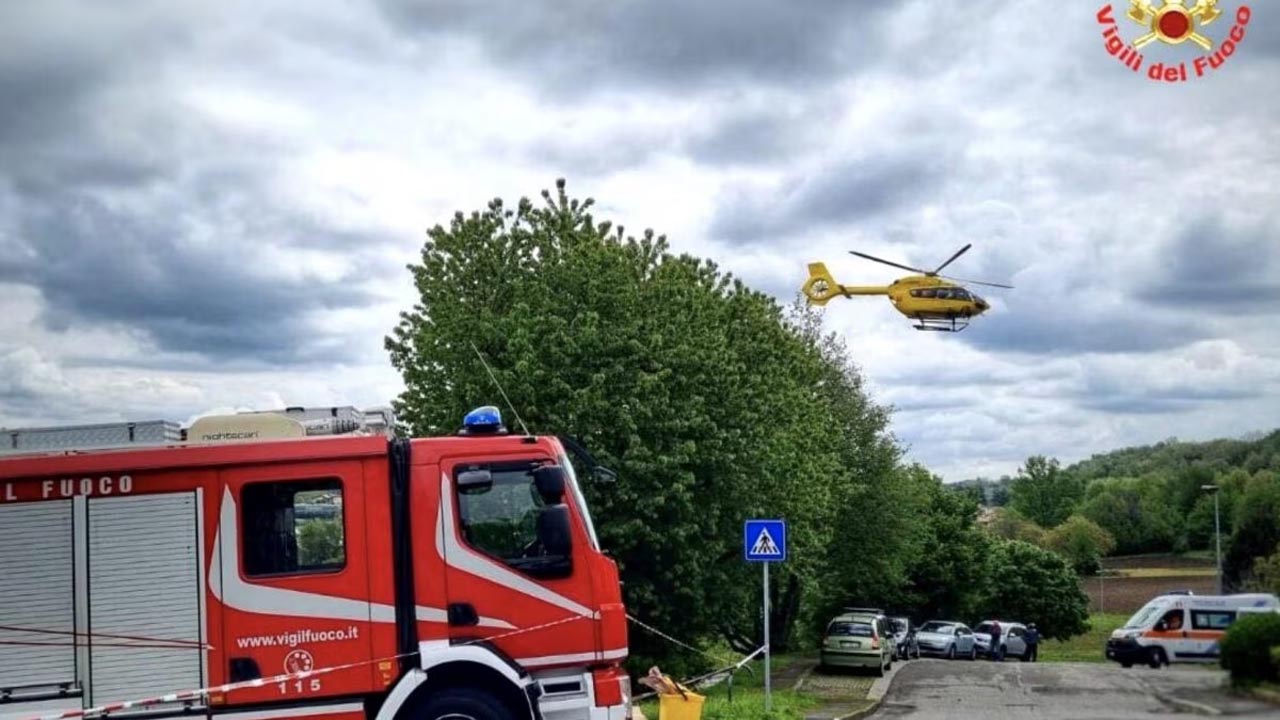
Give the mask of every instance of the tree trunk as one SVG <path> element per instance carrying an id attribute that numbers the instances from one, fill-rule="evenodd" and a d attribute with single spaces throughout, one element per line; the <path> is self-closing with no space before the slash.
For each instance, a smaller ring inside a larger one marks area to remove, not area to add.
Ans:
<path id="1" fill-rule="evenodd" d="M 771 639 L 772 649 L 777 652 L 787 652 L 791 646 L 791 641 L 800 606 L 800 584 L 798 576 L 789 573 L 785 582 L 785 588 L 780 592 L 775 591 L 771 593 Z"/>

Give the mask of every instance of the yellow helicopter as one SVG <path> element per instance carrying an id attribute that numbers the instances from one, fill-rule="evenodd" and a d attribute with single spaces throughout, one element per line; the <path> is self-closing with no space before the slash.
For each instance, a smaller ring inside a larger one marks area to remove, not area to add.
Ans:
<path id="1" fill-rule="evenodd" d="M 958 332 L 968 327 L 969 320 L 984 313 L 990 306 L 984 299 L 956 283 L 972 284 L 1011 289 L 1009 285 L 952 278 L 955 282 L 949 282 L 939 275 L 942 270 L 971 248 L 971 243 L 966 245 L 932 271 L 907 266 L 851 250 L 852 255 L 920 274 L 897 279 L 887 286 L 846 286 L 838 284 L 822 262 L 808 264 L 809 277 L 802 289 L 810 304 L 823 305 L 837 296 L 850 297 L 860 295 L 887 295 L 898 312 L 918 322 L 914 327 L 919 330 Z"/>

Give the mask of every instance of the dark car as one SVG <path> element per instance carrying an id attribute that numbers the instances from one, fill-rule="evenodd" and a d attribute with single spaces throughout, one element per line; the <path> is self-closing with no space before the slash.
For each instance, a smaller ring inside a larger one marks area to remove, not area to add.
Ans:
<path id="1" fill-rule="evenodd" d="M 915 628 L 911 623 L 910 619 L 905 617 L 889 617 L 890 629 L 895 639 L 895 647 L 897 659 L 905 660 L 920 657 L 920 651 L 915 636 Z"/>

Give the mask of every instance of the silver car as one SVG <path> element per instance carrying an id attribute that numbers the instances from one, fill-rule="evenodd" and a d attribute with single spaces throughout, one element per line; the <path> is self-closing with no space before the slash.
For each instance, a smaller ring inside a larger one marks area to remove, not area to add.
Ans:
<path id="1" fill-rule="evenodd" d="M 1026 627 L 1022 623 L 1000 620 L 988 620 L 979 624 L 974 633 L 979 654 L 992 657 L 991 631 L 995 623 L 999 623 L 1001 631 L 1000 643 L 1001 649 L 1001 657 L 1006 658 L 1012 657 L 1022 659 L 1026 657 L 1028 649 L 1025 637 Z"/>
<path id="2" fill-rule="evenodd" d="M 952 660 L 958 657 L 974 660 L 977 656 L 977 645 L 973 631 L 964 623 L 952 621 L 935 621 L 926 622 L 916 632 L 916 640 L 920 654 L 945 657 Z"/>

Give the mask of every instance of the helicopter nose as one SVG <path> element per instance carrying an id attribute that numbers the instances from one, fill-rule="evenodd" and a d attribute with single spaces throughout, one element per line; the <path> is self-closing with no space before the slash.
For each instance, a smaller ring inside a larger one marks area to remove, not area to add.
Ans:
<path id="1" fill-rule="evenodd" d="M 985 311 L 989 309 L 989 305 L 984 299 L 980 298 L 975 298 L 976 305 L 980 312 Z"/>

